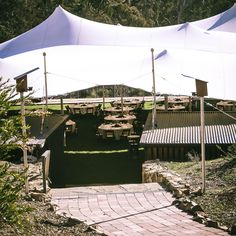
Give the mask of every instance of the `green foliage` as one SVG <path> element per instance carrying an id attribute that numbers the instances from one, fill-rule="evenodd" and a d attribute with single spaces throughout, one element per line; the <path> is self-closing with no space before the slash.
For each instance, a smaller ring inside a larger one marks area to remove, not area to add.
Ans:
<path id="1" fill-rule="evenodd" d="M 19 229 L 25 227 L 25 222 L 24 213 L 28 211 L 29 209 L 18 202 L 21 198 L 21 191 L 23 188 L 25 180 L 25 171 L 17 172 L 9 171 L 9 164 L 4 164 L 3 165 L 1 161 L 0 168 L 0 228 L 4 223 L 9 224 Z M 21 130 L 20 121 L 18 117 L 8 117 L 8 111 L 14 103 L 12 99 L 15 95 L 15 90 L 14 86 L 9 86 L 8 81 L 4 81 L 0 77 L 0 160 L 8 157 L 11 150 L 17 147 L 16 142 L 21 139 Z"/>
<path id="2" fill-rule="evenodd" d="M 10 86 L 8 85 L 8 81 L 4 81 L 1 77 L 0 80 L 0 159 L 4 159 L 4 158 L 8 157 L 8 152 L 15 148 L 16 148 L 16 141 L 20 139 L 21 137 L 21 133 L 20 118 L 18 117 L 9 117 L 8 115 L 8 111 L 15 102 L 11 99 L 15 97 L 15 90 L 14 86 Z"/>
<path id="3" fill-rule="evenodd" d="M 21 190 L 23 189 L 25 178 L 24 179 L 25 173 L 23 172 L 10 172 L 9 169 L 10 165 L 8 164 L 1 164 L 0 167 L 0 227 L 5 223 L 9 224 L 17 228 L 21 229 L 25 227 L 27 222 L 27 218 L 26 218 L 24 213 L 28 212 L 31 209 L 26 206 L 24 206 L 19 202 L 22 197 L 21 194 Z"/>
<path id="4" fill-rule="evenodd" d="M 230 146 L 229 145 L 228 152 L 227 154 L 231 157 L 232 157 L 236 158 L 236 145 L 235 144 Z"/>

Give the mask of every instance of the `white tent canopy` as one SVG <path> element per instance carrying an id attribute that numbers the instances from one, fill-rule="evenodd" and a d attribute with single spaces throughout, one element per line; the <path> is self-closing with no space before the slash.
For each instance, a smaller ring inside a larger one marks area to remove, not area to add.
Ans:
<path id="1" fill-rule="evenodd" d="M 152 87 L 151 48 L 154 48 L 155 57 L 164 50 L 167 52 L 155 60 L 156 84 L 156 91 L 161 93 L 190 95 L 195 89 L 195 80 L 185 78 L 180 74 L 185 74 L 208 82 L 208 93 L 210 97 L 236 100 L 236 94 L 234 90 L 236 69 L 234 65 L 236 57 L 236 34 L 234 33 L 236 12 L 235 5 L 227 11 L 214 17 L 203 20 L 185 24 L 165 27 L 143 28 L 103 24 L 87 20 L 71 14 L 58 6 L 53 14 L 43 22 L 31 30 L 11 40 L 0 44 L 0 66 L 1 76 L 12 79 L 17 76 L 38 66 L 40 69 L 28 75 L 28 84 L 35 90 L 34 97 L 44 97 L 44 67 L 43 52 L 46 52 L 48 87 L 48 95 L 57 95 L 98 85 L 122 84 L 151 91 Z"/>
<path id="2" fill-rule="evenodd" d="M 227 32 L 231 32 L 236 33 L 236 26 L 235 28 L 236 20 L 236 4 L 234 4 L 231 8 L 224 12 L 215 16 L 205 19 L 199 21 L 193 22 L 193 24 L 203 29 L 208 30 L 220 31 Z"/>

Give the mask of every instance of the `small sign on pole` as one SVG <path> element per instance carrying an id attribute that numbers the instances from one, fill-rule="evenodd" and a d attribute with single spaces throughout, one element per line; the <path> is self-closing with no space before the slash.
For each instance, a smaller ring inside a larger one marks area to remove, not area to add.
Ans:
<path id="1" fill-rule="evenodd" d="M 16 91 L 19 92 L 26 92 L 28 91 L 27 80 L 27 75 L 23 75 L 25 76 L 19 78 L 19 79 L 16 80 Z"/>
<path id="2" fill-rule="evenodd" d="M 22 129 L 22 135 L 25 140 L 27 136 L 26 134 L 26 130 L 25 111 L 25 105 L 24 92 L 30 91 L 33 88 L 28 88 L 27 81 L 27 75 L 40 68 L 37 67 L 14 78 L 16 81 L 16 91 L 20 93 L 21 105 L 21 111 Z M 26 143 L 25 143 L 23 145 L 23 156 L 24 166 L 26 170 L 25 177 L 26 177 L 25 182 L 25 191 L 27 195 L 29 192 L 28 173 L 27 174 L 28 162 L 28 158 L 27 154 Z M 25 141 L 24 139 L 24 143 Z"/>
<path id="3" fill-rule="evenodd" d="M 200 79 L 195 79 L 196 83 L 196 88 L 197 96 L 201 97 L 208 96 L 207 86 L 207 82 L 206 81 L 198 80 Z"/>
<path id="4" fill-rule="evenodd" d="M 201 145 L 201 149 L 202 167 L 202 193 L 204 193 L 206 188 L 206 177 L 205 158 L 205 125 L 204 106 L 204 96 L 206 96 L 208 95 L 207 88 L 207 82 L 197 79 L 195 79 L 196 83 L 196 88 L 197 96 L 201 97 L 200 98 L 200 111 L 201 125 L 200 129 Z"/>
<path id="5" fill-rule="evenodd" d="M 199 98 L 200 96 L 200 118 L 201 122 L 200 131 L 201 151 L 202 171 L 202 193 L 204 193 L 206 188 L 206 177 L 205 158 L 205 125 L 204 106 L 204 96 L 208 96 L 207 86 L 207 82 L 195 78 L 191 76 L 182 74 L 182 76 L 193 79 L 195 79 L 196 87 L 196 94 Z"/>

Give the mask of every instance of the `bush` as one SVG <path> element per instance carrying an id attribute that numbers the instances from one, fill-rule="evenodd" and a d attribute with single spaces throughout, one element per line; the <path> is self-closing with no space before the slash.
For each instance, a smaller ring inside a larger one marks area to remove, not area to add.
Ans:
<path id="1" fill-rule="evenodd" d="M 23 205 L 19 203 L 22 198 L 22 191 L 24 188 L 25 177 L 25 172 L 23 171 L 19 172 L 11 171 L 9 169 L 11 164 L 7 163 L 3 163 L 5 164 L 0 164 L 0 226 L 5 223 L 9 224 L 16 227 L 17 228 L 24 228 L 27 224 L 27 218 L 25 218 L 25 213 L 31 210 L 30 209 L 30 208 Z"/>

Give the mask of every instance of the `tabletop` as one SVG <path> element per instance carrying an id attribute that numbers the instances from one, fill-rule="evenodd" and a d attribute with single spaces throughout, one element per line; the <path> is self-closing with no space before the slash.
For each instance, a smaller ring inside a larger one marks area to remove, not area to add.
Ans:
<path id="1" fill-rule="evenodd" d="M 113 114 L 121 113 L 122 112 L 122 108 L 119 106 L 115 107 L 111 107 L 103 109 L 107 112 L 109 112 Z M 123 108 L 123 112 L 127 114 L 128 113 L 131 111 L 135 110 L 134 109 L 133 107 L 124 106 Z"/>
<path id="2" fill-rule="evenodd" d="M 125 115 L 118 114 L 116 115 L 109 115 L 105 117 L 104 118 L 105 121 L 115 122 L 126 121 L 132 124 L 133 120 L 137 119 L 136 118 L 136 116 L 135 115 L 123 114 Z"/>
<path id="3" fill-rule="evenodd" d="M 119 140 L 121 136 L 126 136 L 126 137 L 131 134 L 133 127 L 133 125 L 128 123 L 117 123 L 115 124 L 102 124 L 98 127 L 98 131 L 102 136 L 104 139 L 108 137 L 113 137 L 117 140 Z"/>

